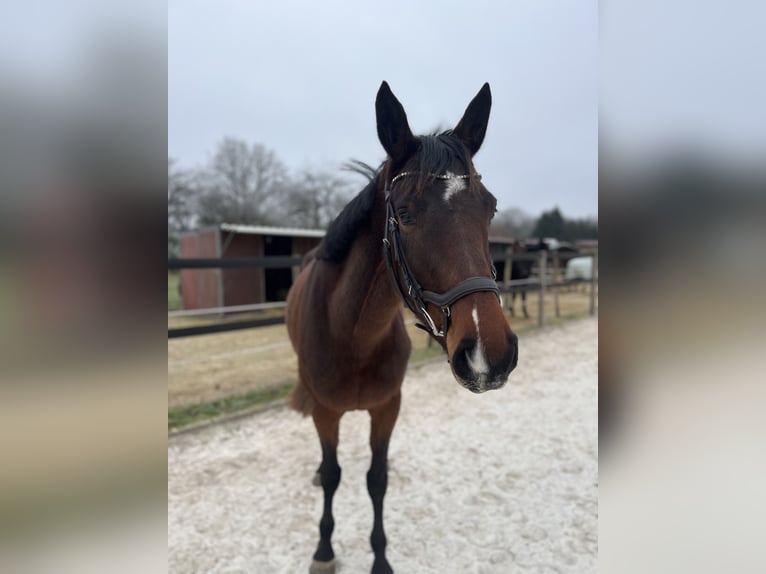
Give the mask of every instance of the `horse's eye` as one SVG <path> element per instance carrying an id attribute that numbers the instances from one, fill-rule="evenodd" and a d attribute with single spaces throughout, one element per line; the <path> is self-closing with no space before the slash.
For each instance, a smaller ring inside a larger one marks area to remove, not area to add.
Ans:
<path id="1" fill-rule="evenodd" d="M 415 220 L 406 208 L 402 207 L 397 210 L 397 214 L 402 225 L 415 225 Z"/>

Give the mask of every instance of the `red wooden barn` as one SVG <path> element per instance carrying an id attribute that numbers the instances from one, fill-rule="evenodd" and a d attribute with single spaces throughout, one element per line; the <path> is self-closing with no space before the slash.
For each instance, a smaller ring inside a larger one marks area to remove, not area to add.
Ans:
<path id="1" fill-rule="evenodd" d="M 182 234 L 180 241 L 180 254 L 182 258 L 211 258 L 277 256 L 301 256 L 317 245 L 324 235 L 324 230 L 230 224 L 222 224 Z M 216 268 L 212 269 L 185 269 L 181 271 L 181 289 L 184 309 L 199 309 L 278 301 L 283 301 L 293 280 L 294 269 L 232 268 Z"/>

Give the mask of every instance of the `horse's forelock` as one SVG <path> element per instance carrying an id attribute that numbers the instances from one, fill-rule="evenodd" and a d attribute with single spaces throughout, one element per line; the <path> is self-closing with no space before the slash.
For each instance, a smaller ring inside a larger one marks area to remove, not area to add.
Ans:
<path id="1" fill-rule="evenodd" d="M 453 134 L 451 129 L 437 134 L 424 135 L 419 137 L 420 144 L 418 154 L 413 163 L 413 170 L 418 171 L 417 190 L 421 192 L 431 185 L 434 179 L 433 175 L 444 175 L 449 171 L 457 173 L 471 173 L 471 163 L 470 156 L 463 142 Z"/>

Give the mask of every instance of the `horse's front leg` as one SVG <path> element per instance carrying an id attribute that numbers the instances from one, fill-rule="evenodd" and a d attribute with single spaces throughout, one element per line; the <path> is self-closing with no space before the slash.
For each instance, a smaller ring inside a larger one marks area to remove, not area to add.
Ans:
<path id="1" fill-rule="evenodd" d="M 331 543 L 331 538 L 334 527 L 334 520 L 332 512 L 332 506 L 333 498 L 341 479 L 341 470 L 337 460 L 337 449 L 339 433 L 339 423 L 341 414 L 325 408 L 320 405 L 316 405 L 312 414 L 319 437 L 322 450 L 322 461 L 319 469 L 319 473 L 324 494 L 324 505 L 322 517 L 320 523 L 320 540 L 310 568 L 310 574 L 333 574 L 335 570 L 335 558 Z"/>
<path id="2" fill-rule="evenodd" d="M 528 319 L 529 317 L 526 304 L 526 290 L 522 290 L 521 293 L 522 306 L 522 310 L 524 317 Z"/>
<path id="3" fill-rule="evenodd" d="M 371 423 L 370 445 L 372 450 L 372 461 L 367 476 L 368 491 L 372 501 L 374 513 L 374 524 L 370 539 L 374 555 L 372 574 L 392 574 L 393 571 L 385 556 L 387 542 L 383 525 L 383 502 L 387 487 L 388 468 L 387 461 L 388 445 L 399 411 L 401 397 L 399 393 L 382 406 L 374 409 L 370 409 Z"/>

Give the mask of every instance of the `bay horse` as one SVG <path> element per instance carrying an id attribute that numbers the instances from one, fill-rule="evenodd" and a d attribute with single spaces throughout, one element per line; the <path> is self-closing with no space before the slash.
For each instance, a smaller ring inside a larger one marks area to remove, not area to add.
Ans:
<path id="1" fill-rule="evenodd" d="M 511 264 L 511 280 L 529 279 L 536 262 L 535 260 L 527 258 L 513 258 Z M 549 248 L 546 242 L 541 238 L 536 242 L 532 243 L 521 240 L 516 240 L 512 245 L 512 251 L 513 255 L 520 254 L 537 253 L 541 251 L 548 251 Z M 529 315 L 526 304 L 527 289 L 525 285 L 520 291 L 522 306 L 522 311 L 524 318 L 528 319 Z M 517 291 L 511 291 L 510 303 L 508 308 L 512 317 L 515 317 L 515 302 Z"/>
<path id="2" fill-rule="evenodd" d="M 371 545 L 374 553 L 373 574 L 393 573 L 385 554 L 386 540 L 383 524 L 383 501 L 387 486 L 387 457 L 389 442 L 400 409 L 400 392 L 411 348 L 401 311 L 404 302 L 447 353 L 453 376 L 462 386 L 476 393 L 502 387 L 517 362 L 517 337 L 511 331 L 502 310 L 488 247 L 488 229 L 497 201 L 483 185 L 471 159 L 484 141 L 492 98 L 486 83 L 471 102 L 454 130 L 416 137 L 411 132 L 404 109 L 384 81 L 376 96 L 377 135 L 388 157 L 364 188 L 333 221 L 321 243 L 305 256 L 303 266 L 287 297 L 286 321 L 289 335 L 298 358 L 299 380 L 290 398 L 291 407 L 313 418 L 321 446 L 321 461 L 317 473 L 324 495 L 324 507 L 319 526 L 320 539 L 310 567 L 311 574 L 335 572 L 335 557 L 330 539 L 335 525 L 331 505 L 342 474 L 337 458 L 340 419 L 346 411 L 367 409 L 371 418 L 370 444 L 372 457 L 366 480 L 374 511 Z"/>

